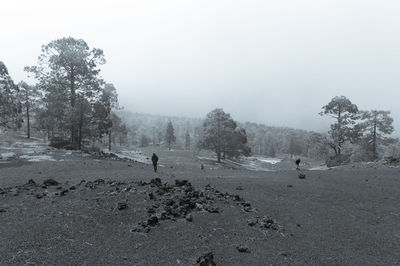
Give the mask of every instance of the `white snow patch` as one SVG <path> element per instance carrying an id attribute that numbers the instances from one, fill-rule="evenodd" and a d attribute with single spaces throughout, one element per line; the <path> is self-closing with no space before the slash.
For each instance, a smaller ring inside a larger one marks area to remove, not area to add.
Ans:
<path id="1" fill-rule="evenodd" d="M 267 171 L 272 171 L 274 170 L 263 167 L 258 164 L 254 162 L 250 162 L 247 164 L 246 164 L 241 165 L 247 169 L 247 170 L 258 171 L 262 171 L 269 172 Z"/>
<path id="2" fill-rule="evenodd" d="M 256 159 L 262 162 L 273 164 L 273 165 L 278 163 L 282 161 L 282 159 L 278 158 L 274 158 L 260 157 L 256 157 Z"/>
<path id="3" fill-rule="evenodd" d="M 329 170 L 330 168 L 325 165 L 319 165 L 321 166 L 317 166 L 309 168 L 308 170 L 312 170 L 310 171 L 315 170 Z"/>
<path id="4" fill-rule="evenodd" d="M 138 162 L 146 164 L 151 164 L 151 162 L 149 158 L 140 151 L 133 150 L 129 150 L 114 152 L 106 150 L 103 150 L 104 153 L 112 153 L 122 159 L 129 159 Z"/>
<path id="5" fill-rule="evenodd" d="M 5 152 L 7 153 L 2 153 L 1 156 L 2 159 L 5 160 L 6 160 L 16 155 L 15 154 L 14 152 Z"/>
<path id="6" fill-rule="evenodd" d="M 56 161 L 55 159 L 50 156 L 46 155 L 38 155 L 34 156 L 28 155 L 23 155 L 18 158 L 23 159 L 25 159 L 30 162 L 34 162 L 47 161 Z"/>
<path id="7" fill-rule="evenodd" d="M 208 160 L 215 161 L 217 157 L 204 157 L 198 156 L 197 158 L 201 160 Z"/>

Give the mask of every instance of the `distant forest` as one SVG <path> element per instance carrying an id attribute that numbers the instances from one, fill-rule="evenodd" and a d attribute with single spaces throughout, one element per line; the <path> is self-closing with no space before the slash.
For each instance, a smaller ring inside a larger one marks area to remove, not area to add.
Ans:
<path id="1" fill-rule="evenodd" d="M 282 127 L 274 127 L 248 122 L 243 123 L 238 123 L 238 125 L 246 130 L 247 136 L 247 143 L 251 150 L 253 155 L 260 155 L 273 157 L 284 154 L 305 156 L 313 158 L 320 158 L 327 159 L 329 155 L 329 149 L 325 142 L 326 134 L 319 133 L 297 129 Z M 124 110 L 117 113 L 129 129 L 128 139 L 130 145 L 138 146 L 157 145 L 164 145 L 164 135 L 167 124 L 170 120 L 174 126 L 176 139 L 175 148 L 184 149 L 188 133 L 190 136 L 190 149 L 195 150 L 199 148 L 195 145 L 198 144 L 204 119 L 197 118 L 177 117 L 134 113 Z"/>

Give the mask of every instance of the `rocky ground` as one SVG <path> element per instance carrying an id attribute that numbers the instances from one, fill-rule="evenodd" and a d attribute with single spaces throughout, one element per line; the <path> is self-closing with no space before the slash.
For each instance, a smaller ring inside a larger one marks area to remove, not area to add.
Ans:
<path id="1" fill-rule="evenodd" d="M 400 171 L 396 168 L 362 168 L 336 169 L 324 171 L 307 171 L 305 179 L 299 179 L 296 171 L 265 172 L 208 166 L 201 170 L 200 163 L 191 153 L 183 151 L 157 151 L 160 155 L 160 173 L 153 173 L 151 165 L 112 158 L 103 158 L 70 154 L 62 160 L 33 162 L 19 161 L 0 165 L 0 265 L 69 265 L 73 264 L 98 265 L 400 265 L 400 240 Z"/>

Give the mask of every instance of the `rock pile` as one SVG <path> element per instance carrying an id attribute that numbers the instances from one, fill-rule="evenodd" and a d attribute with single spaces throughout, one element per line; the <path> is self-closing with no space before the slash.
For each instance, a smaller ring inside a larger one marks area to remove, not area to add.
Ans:
<path id="1" fill-rule="evenodd" d="M 258 225 L 262 229 L 266 229 L 279 230 L 280 228 L 280 226 L 272 219 L 268 217 L 265 216 L 261 218 L 260 217 L 256 217 L 253 219 L 249 219 L 247 222 L 249 226 L 253 226 Z"/>
<path id="2" fill-rule="evenodd" d="M 181 180 L 179 179 L 175 180 L 175 185 L 170 185 L 167 183 L 162 183 L 160 178 L 156 178 L 147 183 L 141 182 L 137 183 L 142 186 L 148 185 L 152 191 L 148 193 L 148 197 L 152 202 L 152 206 L 146 209 L 149 217 L 147 221 L 140 222 L 132 231 L 135 232 L 149 232 L 151 227 L 159 225 L 159 221 L 168 220 L 185 219 L 189 222 L 193 222 L 193 217 L 190 213 L 196 210 L 199 211 L 207 211 L 211 213 L 218 213 L 219 209 L 213 205 L 212 198 L 207 191 L 199 191 L 194 188 L 188 180 Z"/>

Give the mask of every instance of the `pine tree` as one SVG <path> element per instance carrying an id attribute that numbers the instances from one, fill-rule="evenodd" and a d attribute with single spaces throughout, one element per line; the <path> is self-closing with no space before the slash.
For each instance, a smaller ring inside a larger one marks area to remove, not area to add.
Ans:
<path id="1" fill-rule="evenodd" d="M 11 78 L 5 65 L 1 60 L 0 63 L 0 126 L 8 128 L 19 128 L 22 122 L 20 117 L 21 111 L 21 104 L 18 98 L 19 90 L 18 86 L 16 86 Z"/>
<path id="2" fill-rule="evenodd" d="M 185 138 L 185 148 L 186 150 L 190 150 L 190 144 L 191 146 L 190 141 L 190 135 L 188 131 L 186 131 Z"/>
<path id="3" fill-rule="evenodd" d="M 87 109 L 87 101 L 90 105 L 97 100 L 104 82 L 99 76 L 100 70 L 98 66 L 105 63 L 102 50 L 94 48 L 90 49 L 86 42 L 81 39 L 75 39 L 70 37 L 55 40 L 42 47 L 42 53 L 39 57 L 38 65 L 24 68 L 27 71 L 33 73 L 39 82 L 39 86 L 44 89 L 47 103 L 44 108 L 51 114 L 52 118 L 56 123 L 52 127 L 52 131 L 57 130 L 57 133 L 63 135 L 68 129 L 70 136 L 70 141 L 72 146 L 79 146 L 82 139 L 83 127 L 82 123 L 84 117 L 87 113 L 80 112 Z M 55 106 L 54 102 L 59 102 Z"/>
<path id="4" fill-rule="evenodd" d="M 171 144 L 175 143 L 176 139 L 175 135 L 174 134 L 174 129 L 171 121 L 169 121 L 167 125 L 165 137 L 165 139 L 168 144 L 168 148 L 170 151 L 171 147 Z"/>
<path id="5" fill-rule="evenodd" d="M 378 146 L 378 142 L 382 141 L 385 139 L 384 135 L 391 134 L 394 130 L 393 125 L 393 118 L 390 117 L 390 111 L 373 110 L 371 111 L 363 111 L 361 117 L 365 121 L 361 123 L 361 127 L 363 128 L 364 134 L 363 138 L 366 150 L 371 153 L 372 160 L 376 160 L 378 157 L 378 152 L 377 150 Z"/>
<path id="6" fill-rule="evenodd" d="M 203 125 L 201 136 L 198 145 L 199 148 L 204 149 L 211 150 L 215 152 L 217 156 L 217 162 L 221 162 L 221 160 L 227 156 L 231 158 L 241 155 L 249 155 L 251 151 L 249 147 L 246 145 L 247 141 L 247 135 L 245 130 L 237 127 L 236 123 L 230 116 L 221 109 L 216 109 L 208 113 Z"/>
<path id="7" fill-rule="evenodd" d="M 352 140 L 355 136 L 356 132 L 352 126 L 355 124 L 359 114 L 358 107 L 354 104 L 347 98 L 344 96 L 336 96 L 326 105 L 322 107 L 323 111 L 319 115 L 327 115 L 333 117 L 336 121 L 336 123 L 332 124 L 329 133 L 332 140 L 330 143 L 330 147 L 335 151 L 335 155 L 341 155 L 343 144 L 347 141 Z"/>

